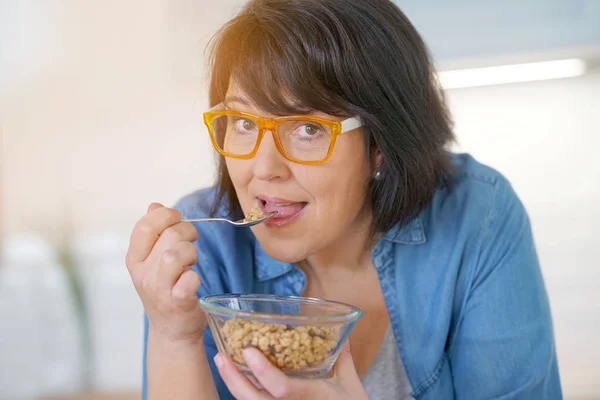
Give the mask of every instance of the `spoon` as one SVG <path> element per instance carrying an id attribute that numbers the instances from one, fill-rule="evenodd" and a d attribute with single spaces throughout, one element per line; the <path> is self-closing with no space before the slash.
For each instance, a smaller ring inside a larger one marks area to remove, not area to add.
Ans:
<path id="1" fill-rule="evenodd" d="M 258 219 L 252 220 L 248 220 L 242 219 L 237 221 L 233 221 L 223 218 L 209 218 L 187 219 L 182 219 L 182 222 L 202 222 L 213 221 L 226 222 L 231 224 L 237 227 L 250 227 L 256 225 L 265 221 L 277 214 L 277 211 L 276 211 L 264 215 L 264 216 Z"/>

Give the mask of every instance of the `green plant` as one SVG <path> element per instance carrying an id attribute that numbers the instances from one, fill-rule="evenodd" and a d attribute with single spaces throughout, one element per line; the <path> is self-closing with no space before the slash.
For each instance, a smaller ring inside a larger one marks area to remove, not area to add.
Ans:
<path id="1" fill-rule="evenodd" d="M 82 352 L 83 356 L 82 359 L 83 369 L 81 378 L 83 387 L 88 389 L 91 384 L 92 348 L 91 343 L 91 333 L 89 317 L 84 290 L 84 286 L 81 280 L 81 277 L 78 271 L 78 266 L 71 250 L 71 246 L 63 243 L 58 246 L 59 262 L 66 275 L 71 297 L 73 299 L 74 307 L 78 323 L 79 333 L 81 340 Z"/>

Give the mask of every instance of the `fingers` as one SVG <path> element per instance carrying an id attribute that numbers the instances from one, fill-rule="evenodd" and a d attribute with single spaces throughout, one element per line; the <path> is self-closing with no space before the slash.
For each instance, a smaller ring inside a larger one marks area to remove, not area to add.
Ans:
<path id="1" fill-rule="evenodd" d="M 180 241 L 170 246 L 170 249 L 164 252 L 160 258 L 159 266 L 156 276 L 156 283 L 157 289 L 165 301 L 171 301 L 171 291 L 184 272 L 188 271 L 197 261 L 197 250 L 193 243 L 186 241 Z M 183 296 L 188 293 L 182 293 Z"/>
<path id="2" fill-rule="evenodd" d="M 275 398 L 284 398 L 294 391 L 293 387 L 295 382 L 292 378 L 287 377 L 283 372 L 271 364 L 263 354 L 258 350 L 254 348 L 247 348 L 243 353 L 245 361 L 252 371 L 254 376 L 265 390 Z"/>
<path id="3" fill-rule="evenodd" d="M 271 364 L 259 350 L 251 347 L 244 350 L 244 358 L 254 377 L 263 390 L 257 389 L 236 367 L 226 355 L 220 354 L 215 358 L 215 362 L 222 378 L 235 398 L 240 400 L 271 399 L 290 399 L 337 398 L 342 394 L 346 397 L 366 399 L 367 396 L 355 370 L 349 350 L 349 345 L 346 345 L 339 357 L 335 367 L 337 375 L 332 379 L 297 379 L 286 376 L 283 372 Z"/>
<path id="4" fill-rule="evenodd" d="M 172 301 L 175 306 L 186 311 L 198 306 L 198 301 L 197 292 L 201 283 L 200 276 L 195 271 L 189 270 L 183 273 L 174 286 L 171 292 Z"/>
<path id="5" fill-rule="evenodd" d="M 182 242 L 195 242 L 198 238 L 198 233 L 194 225 L 188 222 L 180 222 L 169 227 L 162 232 L 159 237 L 145 262 L 146 263 L 154 267 L 152 273 L 157 274 L 157 268 L 164 262 L 164 258 L 169 259 L 169 255 L 165 253 L 173 253 L 175 246 Z"/>
<path id="6" fill-rule="evenodd" d="M 349 340 L 346 340 L 338 357 L 334 366 L 334 378 L 339 380 L 343 382 L 347 382 L 360 381 L 354 364 L 353 359 L 351 352 L 350 344 Z"/>
<path id="7" fill-rule="evenodd" d="M 192 223 L 188 222 L 179 222 L 166 228 L 160 235 L 160 237 L 157 242 L 157 245 L 166 244 L 170 247 L 174 243 L 185 241 L 192 242 L 198 239 L 198 232 Z"/>
<path id="8" fill-rule="evenodd" d="M 188 268 L 197 262 L 197 251 L 191 242 L 198 239 L 198 233 L 195 227 L 189 222 L 180 222 L 181 214 L 176 210 L 165 207 L 157 203 L 152 203 L 148 208 L 147 214 L 137 223 L 131 236 L 130 245 L 127 256 L 127 266 L 138 292 L 150 292 L 155 294 L 162 304 L 172 304 L 171 292 L 176 282 Z M 189 300 L 191 298 L 187 292 L 188 288 L 193 286 L 198 279 L 192 276 L 185 279 L 184 292 L 178 293 Z M 182 304 L 187 304 L 184 300 Z"/>
<path id="9" fill-rule="evenodd" d="M 198 232 L 191 223 L 181 221 L 181 213 L 157 203 L 149 204 L 147 213 L 136 225 L 131 236 L 129 250 L 127 256 L 127 266 L 136 290 L 141 299 L 149 321 L 149 325 L 156 335 L 162 336 L 172 342 L 178 341 L 190 343 L 195 343 L 201 338 L 206 327 L 206 316 L 198 304 L 197 293 L 200 283 L 200 276 L 190 268 L 197 263 L 198 253 L 196 246 L 192 243 L 198 239 Z"/>
<path id="10" fill-rule="evenodd" d="M 230 358 L 223 354 L 219 353 L 214 359 L 215 363 L 224 382 L 233 396 L 238 400 L 265 400 L 274 398 L 256 388 L 248 378 L 243 375 L 233 363 Z"/>
<path id="11" fill-rule="evenodd" d="M 157 204 L 150 204 L 149 211 L 145 216 L 140 219 L 134 228 L 130 240 L 129 249 L 127 255 L 128 265 L 144 261 L 148 256 L 162 232 L 171 226 L 178 223 L 181 219 L 181 214 L 176 210 L 164 207 Z"/>

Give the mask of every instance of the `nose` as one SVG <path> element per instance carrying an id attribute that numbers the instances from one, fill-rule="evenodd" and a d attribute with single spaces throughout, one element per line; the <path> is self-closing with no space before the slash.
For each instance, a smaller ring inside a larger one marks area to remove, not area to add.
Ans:
<path id="1" fill-rule="evenodd" d="M 285 180 L 289 178 L 290 172 L 287 161 L 280 153 L 277 148 L 271 131 L 267 130 L 264 135 L 256 154 L 253 158 L 252 172 L 255 177 L 260 180 L 268 181 L 276 179 Z"/>

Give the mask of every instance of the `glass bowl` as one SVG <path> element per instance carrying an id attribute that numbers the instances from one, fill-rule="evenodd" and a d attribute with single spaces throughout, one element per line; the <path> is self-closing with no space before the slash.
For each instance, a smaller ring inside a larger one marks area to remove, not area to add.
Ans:
<path id="1" fill-rule="evenodd" d="M 347 304 L 322 299 L 268 295 L 223 294 L 206 296 L 199 299 L 200 304 L 207 314 L 209 326 L 219 351 L 228 355 L 240 370 L 248 376 L 252 377 L 251 371 L 246 365 L 242 352 L 246 347 L 254 347 L 260 350 L 270 361 L 287 375 L 304 378 L 322 378 L 327 377 L 352 329 L 363 314 L 362 310 Z"/>

